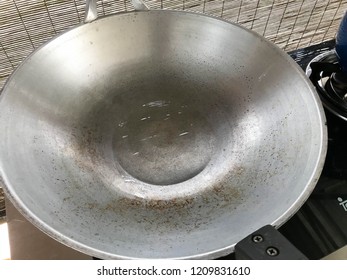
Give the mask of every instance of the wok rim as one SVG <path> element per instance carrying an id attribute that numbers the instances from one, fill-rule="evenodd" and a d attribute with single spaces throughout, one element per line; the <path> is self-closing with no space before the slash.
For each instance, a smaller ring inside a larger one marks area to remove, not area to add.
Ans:
<path id="1" fill-rule="evenodd" d="M 291 206 L 274 221 L 269 224 L 278 228 L 291 218 L 301 207 L 309 197 L 316 185 L 320 177 L 324 165 L 327 152 L 328 140 L 327 124 L 324 109 L 318 94 L 314 86 L 309 80 L 305 73 L 293 59 L 284 51 L 267 39 L 254 31 L 233 22 L 211 15 L 199 12 L 176 10 L 167 9 L 169 10 L 152 10 L 121 12 L 99 17 L 95 20 L 87 23 L 80 23 L 53 37 L 37 48 L 22 61 L 11 74 L 8 78 L 0 94 L 0 105 L 8 86 L 15 77 L 18 70 L 25 64 L 38 52 L 43 48 L 60 37 L 79 28 L 92 24 L 110 17 L 114 17 L 131 14 L 144 13 L 169 13 L 193 16 L 199 16 L 227 23 L 242 29 L 259 39 L 275 52 L 280 55 L 297 74 L 306 84 L 311 92 L 313 104 L 318 114 L 320 126 L 320 145 L 319 154 L 311 176 L 299 197 Z M 0 181 L 3 180 L 5 194 L 24 217 L 36 227 L 49 236 L 59 242 L 89 256 L 104 259 L 117 259 L 130 260 L 143 258 L 130 257 L 107 252 L 97 249 L 75 240 L 68 236 L 59 232 L 44 222 L 36 215 L 34 215 L 17 194 L 4 170 L 4 165 L 0 157 Z M 236 243 L 223 248 L 188 256 L 178 257 L 174 259 L 212 259 L 224 256 L 234 252 Z M 172 259 L 167 256 L 160 259 Z"/>

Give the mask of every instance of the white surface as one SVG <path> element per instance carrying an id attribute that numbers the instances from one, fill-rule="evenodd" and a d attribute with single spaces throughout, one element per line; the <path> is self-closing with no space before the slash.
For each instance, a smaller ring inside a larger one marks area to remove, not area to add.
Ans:
<path id="1" fill-rule="evenodd" d="M 7 223 L 2 223 L 4 224 L 0 224 L 0 258 L 1 260 L 10 259 L 10 251 L 9 240 Z"/>
<path id="2" fill-rule="evenodd" d="M 14 261 L 0 262 L 1 279 L 26 279 L 47 280 L 48 278 L 59 279 L 86 279 L 90 280 L 111 279 L 137 280 L 141 279 L 162 280 L 168 280 L 172 279 L 179 280 L 202 280 L 206 279 L 225 280 L 225 279 L 244 280 L 264 279 L 271 280 L 315 279 L 315 280 L 338 279 L 345 279 L 346 265 L 346 261 L 234 261 L 230 262 L 229 260 L 214 262 L 216 261 L 188 260 L 183 261 L 175 260 L 149 260 L 145 261 L 141 260 L 125 261 L 93 261 L 82 260 L 78 261 Z M 227 272 L 230 267 L 231 275 L 221 275 L 213 271 L 223 271 L 223 266 Z M 200 268 L 205 272 L 201 275 L 196 275 Z M 240 271 L 247 271 L 250 273 L 240 275 Z"/>

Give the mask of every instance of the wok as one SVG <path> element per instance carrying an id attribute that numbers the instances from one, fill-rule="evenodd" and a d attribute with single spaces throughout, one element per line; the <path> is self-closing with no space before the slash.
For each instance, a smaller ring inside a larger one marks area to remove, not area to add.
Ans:
<path id="1" fill-rule="evenodd" d="M 88 254 L 101 258 L 214 258 L 233 252 L 235 243 L 267 223 L 279 227 L 302 205 L 316 184 L 324 162 L 327 140 L 324 114 L 317 94 L 301 70 L 285 53 L 262 37 L 240 26 L 206 15 L 182 11 L 147 10 L 122 13 L 96 19 L 95 1 L 89 4 L 86 22 L 55 38 L 31 54 L 12 75 L 4 88 L 0 103 L 0 165 L 8 196 L 26 217 L 39 228 L 62 243 Z"/>

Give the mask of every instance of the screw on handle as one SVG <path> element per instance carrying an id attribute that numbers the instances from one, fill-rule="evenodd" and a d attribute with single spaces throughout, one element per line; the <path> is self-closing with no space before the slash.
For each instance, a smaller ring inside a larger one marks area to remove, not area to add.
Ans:
<path id="1" fill-rule="evenodd" d="M 266 250 L 266 252 L 269 256 L 274 257 L 279 255 L 279 250 L 275 247 L 268 247 Z"/>
<path id="2" fill-rule="evenodd" d="M 267 225 L 259 229 L 246 237 L 236 244 L 235 249 L 235 258 L 239 260 L 281 260 L 307 259 L 305 255 L 304 255 L 292 244 L 278 231 L 271 225 Z"/>
<path id="3" fill-rule="evenodd" d="M 95 20 L 98 16 L 97 9 L 97 0 L 86 0 L 86 5 L 85 14 L 84 23 L 88 23 Z M 148 6 L 141 0 L 131 0 L 132 5 L 133 5 L 135 10 L 149 10 Z"/>

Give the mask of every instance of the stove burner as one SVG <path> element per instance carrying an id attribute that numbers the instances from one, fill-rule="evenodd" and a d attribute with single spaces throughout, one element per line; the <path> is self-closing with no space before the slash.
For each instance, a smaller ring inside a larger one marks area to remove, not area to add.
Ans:
<path id="1" fill-rule="evenodd" d="M 347 181 L 347 161 L 345 160 L 347 156 L 347 75 L 342 72 L 336 55 L 334 50 L 326 52 L 326 51 L 312 59 L 306 68 L 306 73 L 315 87 L 326 110 L 326 116 L 328 127 L 328 151 L 322 175 L 326 177 Z M 317 191 L 320 187 L 315 187 Z"/>
<path id="2" fill-rule="evenodd" d="M 342 72 L 334 49 L 324 53 L 318 56 L 311 60 L 306 69 L 306 73 L 316 88 L 324 106 L 331 112 L 344 120 L 347 120 L 347 73 Z"/>
<path id="3" fill-rule="evenodd" d="M 323 53 L 315 58 L 307 65 L 306 73 L 316 88 L 320 96 L 322 102 L 325 107 L 331 112 L 344 120 L 347 120 L 347 75 L 341 71 L 336 54 L 334 50 Z"/>

